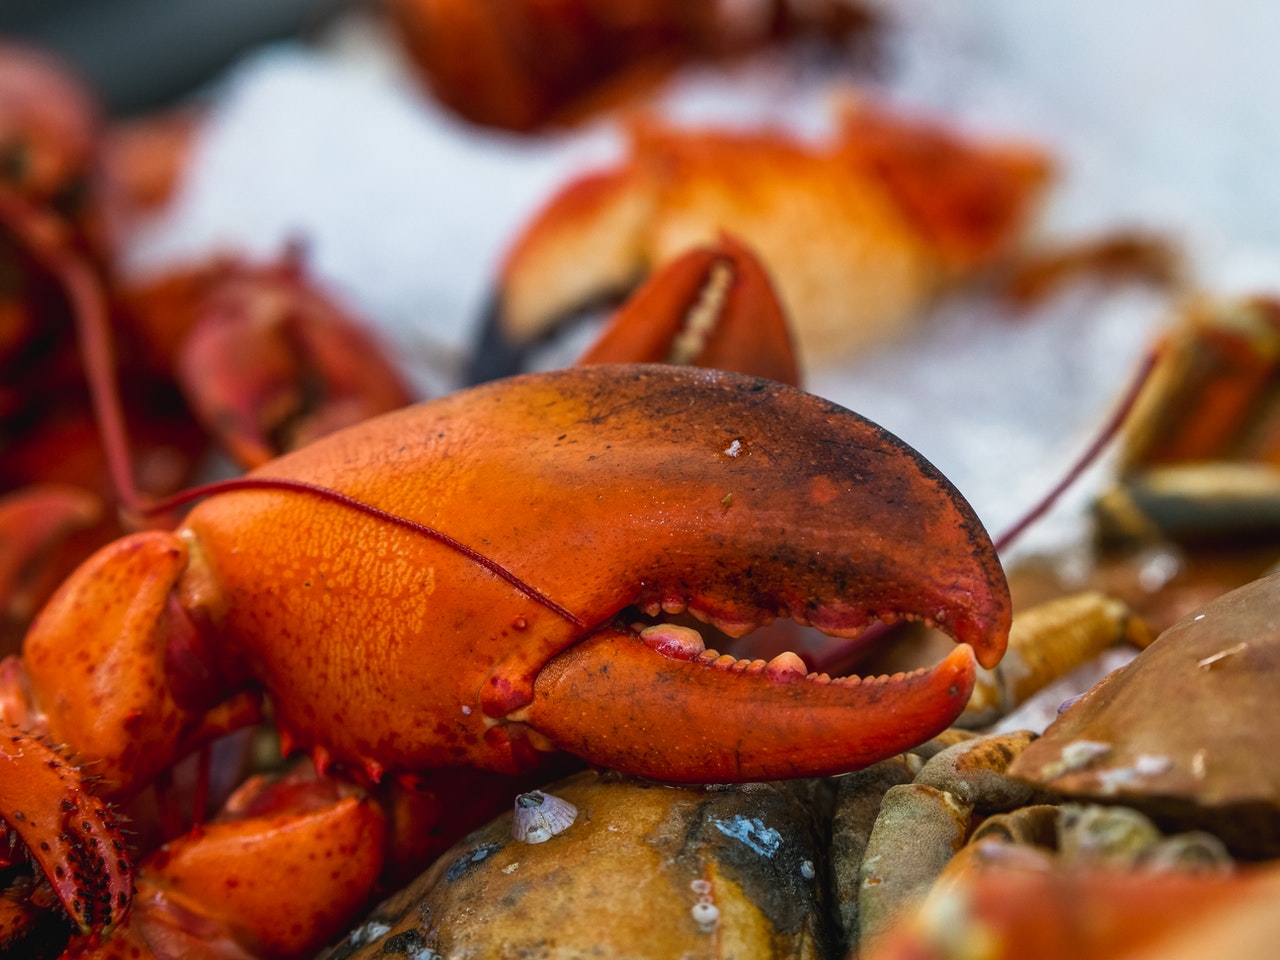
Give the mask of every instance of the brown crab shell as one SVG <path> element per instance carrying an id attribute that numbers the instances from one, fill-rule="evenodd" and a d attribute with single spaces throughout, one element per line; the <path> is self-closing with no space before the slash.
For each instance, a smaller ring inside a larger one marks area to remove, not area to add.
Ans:
<path id="1" fill-rule="evenodd" d="M 1066 796 L 1124 803 L 1141 809 L 1166 827 L 1204 827 L 1218 834 L 1237 857 L 1253 858 L 1280 855 L 1280 766 L 1274 746 L 1280 729 L 1276 698 L 1280 677 L 1280 574 L 1273 574 L 1226 594 L 1174 624 L 1127 666 L 1110 675 L 1080 699 L 1014 761 L 1009 773 Z"/>

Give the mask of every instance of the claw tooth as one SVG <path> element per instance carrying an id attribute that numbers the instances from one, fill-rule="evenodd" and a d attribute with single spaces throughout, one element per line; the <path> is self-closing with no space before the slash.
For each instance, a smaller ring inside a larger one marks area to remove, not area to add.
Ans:
<path id="1" fill-rule="evenodd" d="M 702 638 L 696 629 L 675 625 L 660 624 L 647 627 L 640 632 L 640 636 L 646 645 L 665 656 L 674 659 L 693 660 L 705 652 L 705 646 Z"/>
<path id="2" fill-rule="evenodd" d="M 681 598 L 666 598 L 661 603 L 661 609 L 663 613 L 670 614 L 679 614 L 683 612 L 687 609 L 687 601 Z"/>
<path id="3" fill-rule="evenodd" d="M 710 620 L 718 630 L 730 637 L 739 638 L 753 631 L 758 625 L 756 621 L 748 619 L 735 620 L 719 617 L 715 617 Z"/>
<path id="4" fill-rule="evenodd" d="M 767 662 L 762 659 L 758 659 L 749 662 L 744 672 L 749 675 L 755 675 L 762 674 L 765 670 L 767 666 Z"/>
<path id="5" fill-rule="evenodd" d="M 729 654 L 723 654 L 714 661 L 713 665 L 722 669 L 731 667 L 738 662 L 736 658 Z"/>
<path id="6" fill-rule="evenodd" d="M 329 750 L 325 747 L 321 745 L 315 745 L 311 750 L 312 761 L 319 775 L 324 777 L 332 763 L 332 756 Z"/>
<path id="7" fill-rule="evenodd" d="M 787 651 L 778 655 L 768 662 L 763 670 L 765 674 L 777 680 L 792 680 L 805 678 L 808 672 L 807 668 L 802 659 L 795 652 Z"/>

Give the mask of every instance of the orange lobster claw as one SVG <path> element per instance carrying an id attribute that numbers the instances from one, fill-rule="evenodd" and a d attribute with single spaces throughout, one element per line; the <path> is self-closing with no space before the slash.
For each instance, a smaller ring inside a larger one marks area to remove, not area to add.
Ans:
<path id="1" fill-rule="evenodd" d="M 705 650 L 695 630 L 654 626 L 640 632 L 600 631 L 553 659 L 537 677 L 534 702 L 519 716 L 563 750 L 591 758 L 596 764 L 662 780 L 681 782 L 733 782 L 835 774 L 867 765 L 928 740 L 947 727 L 972 693 L 975 670 L 972 650 L 961 646 L 935 667 L 890 677 L 833 679 L 807 672 L 800 658 L 788 652 L 769 662 L 742 660 Z M 742 736 L 754 716 L 767 716 L 771 722 L 754 728 L 750 737 Z M 646 697 L 619 697 L 620 690 L 646 690 Z"/>
<path id="2" fill-rule="evenodd" d="M 602 364 L 512 378 L 378 417 L 319 441 L 209 492 L 176 533 L 138 533 L 100 550 L 73 575 L 36 618 L 0 703 L 6 719 L 75 745 L 106 797 L 125 797 L 211 737 L 259 718 L 259 696 L 269 696 L 283 747 L 310 750 L 318 765 L 372 781 L 460 768 L 524 775 L 548 767 L 564 745 L 585 761 L 672 779 L 744 779 L 855 768 L 925 738 L 960 714 L 978 661 L 992 666 L 1002 655 L 1011 621 L 1008 588 L 994 548 L 973 511 L 946 479 L 900 440 L 848 410 L 773 380 L 667 364 Z M 736 637 L 781 616 L 847 638 L 882 620 L 922 619 L 969 646 L 922 675 L 856 681 L 807 677 L 793 653 L 763 664 L 712 656 L 690 629 L 659 625 L 631 637 L 618 623 L 687 612 Z"/>
<path id="3" fill-rule="evenodd" d="M 977 142 L 936 125 L 860 104 L 841 113 L 838 134 L 818 144 L 774 130 L 743 131 L 674 127 L 649 119 L 631 124 L 631 153 L 618 164 L 574 179 L 554 195 L 514 239 L 500 267 L 498 286 L 472 373 L 477 380 L 519 370 L 523 349 L 588 308 L 624 291 L 678 255 L 727 231 L 749 245 L 768 270 L 789 318 L 799 355 L 810 362 L 892 339 L 949 287 L 1000 261 L 1019 240 L 1050 177 L 1049 163 L 1041 152 L 1020 146 Z"/>
<path id="4" fill-rule="evenodd" d="M 382 866 L 386 826 L 380 809 L 348 784 L 295 774 L 278 781 L 255 776 L 231 797 L 218 820 L 164 846 L 143 861 L 138 872 L 138 892 L 128 926 L 97 949 L 78 954 L 87 958 L 107 958 L 125 955 L 171 957 L 298 957 L 311 955 L 342 932 L 350 917 L 367 903 Z"/>
<path id="5" fill-rule="evenodd" d="M 312 554 L 314 547 L 357 528 L 352 506 L 268 490 L 228 494 L 205 501 L 187 518 L 229 596 L 226 631 L 232 638 L 287 627 L 289 634 L 254 637 L 254 656 L 288 741 L 371 774 L 465 765 L 517 773 L 538 760 L 523 749 L 537 740 L 539 715 L 559 730 L 555 706 L 538 715 L 536 679 L 553 659 L 633 607 L 648 615 L 688 611 L 734 636 L 783 616 L 836 636 L 855 636 L 875 621 L 910 617 L 936 624 L 992 665 L 1003 653 L 1010 615 L 1007 585 L 992 545 L 970 507 L 936 470 L 892 435 L 847 410 L 773 381 L 693 368 L 643 364 L 591 366 L 508 379 L 382 417 L 274 462 L 251 479 L 310 480 L 444 533 L 458 543 L 483 548 L 484 558 L 404 530 L 369 523 L 367 551 L 388 554 L 369 569 L 404 570 L 399 606 L 376 600 L 393 585 Z M 887 681 L 875 706 L 909 729 L 945 726 L 960 711 L 973 660 L 964 653 L 931 678 Z M 868 695 L 802 682 L 789 696 L 831 706 L 845 696 L 844 727 L 832 732 L 850 768 L 893 745 L 857 708 Z M 618 714 L 646 715 L 645 729 L 690 728 L 643 682 L 614 688 Z M 702 664 L 677 663 L 640 649 L 654 673 L 702 670 L 705 692 L 762 683 Z M 597 761 L 593 740 L 580 756 L 630 772 L 648 748 L 611 745 Z M 244 561 L 255 553 L 272 569 L 298 567 L 288 591 L 266 594 L 262 573 Z M 748 729 L 774 725 L 757 709 L 716 733 L 734 754 Z M 305 647 L 306 668 L 294 664 L 292 635 L 311 624 L 326 640 Z M 361 684 L 336 684 L 354 658 L 378 663 Z M 392 717 L 406 724 L 391 750 L 376 750 Z M 922 718 L 888 706 L 901 691 Z M 812 744 L 796 736 L 797 766 Z M 363 613 L 349 607 L 372 592 L 375 598 Z M 818 749 L 818 770 L 838 763 Z M 926 705 L 921 685 L 942 696 Z M 280 539 L 283 528 L 307 534 Z M 383 630 L 405 639 L 384 643 Z"/>
<path id="6" fill-rule="evenodd" d="M 71 919 L 84 936 L 96 938 L 122 920 L 133 888 L 133 877 L 118 824 L 104 803 L 91 792 L 77 768 L 44 744 L 13 725 L 0 725 L 0 815 L 8 829 L 20 836 L 33 859 L 47 877 Z"/>
<path id="7" fill-rule="evenodd" d="M 593 345 L 579 359 L 578 364 L 633 362 L 666 362 L 742 372 L 798 386 L 800 375 L 786 316 L 766 270 L 749 248 L 729 235 L 722 235 L 717 245 L 691 250 L 660 269 L 618 310 Z"/>

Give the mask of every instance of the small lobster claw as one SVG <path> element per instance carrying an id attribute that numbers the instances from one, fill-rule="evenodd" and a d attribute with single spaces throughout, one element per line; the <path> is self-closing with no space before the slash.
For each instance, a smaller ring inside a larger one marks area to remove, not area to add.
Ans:
<path id="1" fill-rule="evenodd" d="M 215 821 L 162 847 L 139 864 L 135 907 L 126 925 L 95 949 L 73 941 L 72 951 L 87 960 L 121 957 L 308 957 L 342 932 L 351 917 L 366 904 L 382 867 L 386 830 L 385 818 L 377 806 L 349 784 L 296 772 L 279 779 L 255 776 L 235 792 Z"/>
<path id="2" fill-rule="evenodd" d="M 228 261 L 167 277 L 133 293 L 132 319 L 160 362 L 174 364 L 184 392 L 198 418 L 240 463 L 250 468 L 337 429 L 409 403 L 414 397 L 404 378 L 371 333 L 322 294 L 307 277 L 300 252 L 290 250 L 279 263 L 260 267 Z M 185 323 L 172 328 L 174 314 L 185 316 Z"/>
<path id="3" fill-rule="evenodd" d="M 593 345 L 579 359 L 578 364 L 633 362 L 664 362 L 740 372 L 799 386 L 800 376 L 787 318 L 764 266 L 747 246 L 726 233 L 717 244 L 693 249 L 658 270 L 619 308 Z"/>

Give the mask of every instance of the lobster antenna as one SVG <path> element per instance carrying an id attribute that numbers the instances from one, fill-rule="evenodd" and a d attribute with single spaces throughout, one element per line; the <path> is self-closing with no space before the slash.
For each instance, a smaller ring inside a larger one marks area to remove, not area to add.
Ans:
<path id="1" fill-rule="evenodd" d="M 1157 349 L 1151 349 L 1145 355 L 1119 403 L 1102 428 L 1062 478 L 1024 515 L 993 541 L 996 551 L 1001 554 L 1010 546 L 1031 526 L 1053 507 L 1060 498 L 1099 457 L 1125 424 L 1155 369 L 1159 355 Z"/>
<path id="2" fill-rule="evenodd" d="M 41 214 L 22 199 L 8 190 L 0 189 L 0 216 L 26 246 L 27 250 L 61 285 L 68 299 L 75 326 L 92 407 L 102 439 L 111 478 L 119 499 L 125 510 L 144 514 L 148 511 L 135 483 L 128 453 L 130 449 L 117 385 L 113 379 L 114 353 L 102 285 L 84 258 L 66 244 L 61 224 Z"/>

